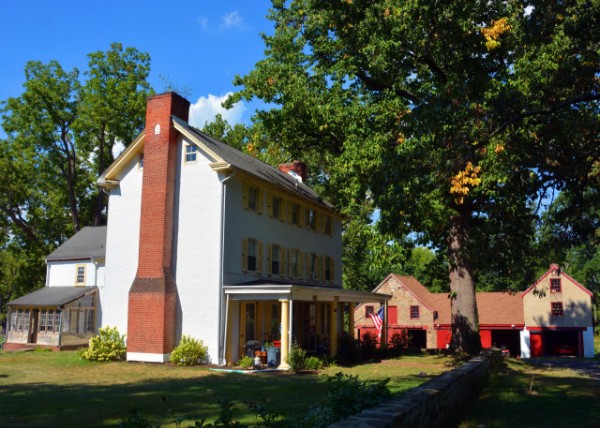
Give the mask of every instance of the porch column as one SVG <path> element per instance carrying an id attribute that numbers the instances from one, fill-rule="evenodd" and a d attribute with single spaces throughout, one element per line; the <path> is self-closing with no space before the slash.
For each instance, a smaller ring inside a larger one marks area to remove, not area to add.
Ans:
<path id="1" fill-rule="evenodd" d="M 280 363 L 279 368 L 285 369 L 289 368 L 287 361 L 290 345 L 290 334 L 289 311 L 289 300 L 280 300 L 281 306 L 281 334 Z"/>
<path id="2" fill-rule="evenodd" d="M 337 355 L 338 323 L 337 324 L 338 318 L 338 308 L 339 304 L 338 297 L 335 297 L 334 301 L 332 302 L 330 314 L 330 353 L 331 357 L 336 357 Z"/>
<path id="3" fill-rule="evenodd" d="M 354 338 L 354 327 L 355 321 L 354 317 L 355 307 L 355 303 L 351 302 L 349 303 L 348 304 L 348 311 L 349 309 L 348 318 L 348 333 L 350 337 Z"/>

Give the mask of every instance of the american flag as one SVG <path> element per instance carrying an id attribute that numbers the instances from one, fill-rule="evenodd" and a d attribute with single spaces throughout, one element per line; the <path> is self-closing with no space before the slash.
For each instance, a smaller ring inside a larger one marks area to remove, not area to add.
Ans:
<path id="1" fill-rule="evenodd" d="M 382 330 L 384 314 L 384 308 L 382 305 L 377 313 L 371 312 L 370 316 L 377 331 L 378 335 L 378 339 L 380 339 Z"/>

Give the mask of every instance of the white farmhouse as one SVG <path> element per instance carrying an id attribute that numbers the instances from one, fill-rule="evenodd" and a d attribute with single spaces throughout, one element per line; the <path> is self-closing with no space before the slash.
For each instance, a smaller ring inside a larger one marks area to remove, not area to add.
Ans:
<path id="1" fill-rule="evenodd" d="M 189 102 L 175 93 L 165 93 L 148 99 L 145 129 L 100 177 L 97 183 L 109 193 L 108 223 L 106 233 L 106 269 L 95 270 L 98 298 L 96 309 L 98 326 L 114 326 L 127 335 L 127 358 L 134 361 L 165 362 L 183 334 L 203 340 L 208 347 L 211 361 L 220 364 L 238 361 L 249 343 L 273 342 L 280 347 L 282 363 L 294 340 L 310 352 L 336 355 L 340 338 L 346 332 L 353 333 L 354 304 L 362 302 L 386 302 L 387 295 L 344 290 L 341 281 L 341 218 L 330 204 L 304 184 L 307 168 L 300 162 L 281 165 L 278 170 L 209 136 L 188 125 Z M 53 277 L 55 267 L 49 267 L 49 278 Z"/>

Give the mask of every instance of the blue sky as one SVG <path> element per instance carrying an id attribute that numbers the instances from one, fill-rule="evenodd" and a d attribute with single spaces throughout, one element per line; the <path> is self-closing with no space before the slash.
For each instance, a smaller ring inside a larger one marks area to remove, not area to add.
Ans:
<path id="1" fill-rule="evenodd" d="M 259 33 L 273 33 L 273 24 L 265 18 L 271 3 L 267 0 L 224 0 L 220 1 L 198 0 L 171 1 L 89 0 L 0 0 L 0 100 L 21 95 L 24 78 L 24 65 L 30 60 L 48 61 L 56 60 L 67 70 L 77 67 L 81 72 L 87 68 L 87 53 L 108 50 L 112 42 L 120 42 L 126 47 L 133 47 L 149 53 L 152 60 L 149 81 L 158 93 L 166 88 L 162 76 L 192 102 L 191 123 L 200 126 L 213 116 L 224 96 L 235 89 L 232 82 L 235 75 L 248 73 L 257 61 L 263 58 L 264 44 Z M 230 122 L 249 121 L 253 110 L 253 105 L 240 105 L 225 115 Z"/>

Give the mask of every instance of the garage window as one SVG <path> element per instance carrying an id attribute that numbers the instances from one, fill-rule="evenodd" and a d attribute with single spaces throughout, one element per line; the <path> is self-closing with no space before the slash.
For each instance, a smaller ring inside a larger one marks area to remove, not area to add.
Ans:
<path id="1" fill-rule="evenodd" d="M 563 316 L 563 306 L 562 302 L 552 302 L 551 305 L 551 312 L 552 316 Z"/>

